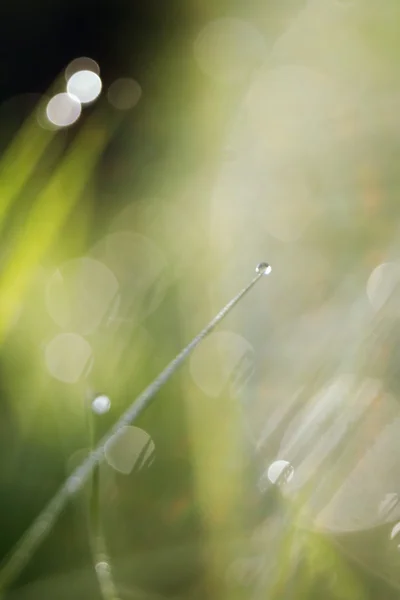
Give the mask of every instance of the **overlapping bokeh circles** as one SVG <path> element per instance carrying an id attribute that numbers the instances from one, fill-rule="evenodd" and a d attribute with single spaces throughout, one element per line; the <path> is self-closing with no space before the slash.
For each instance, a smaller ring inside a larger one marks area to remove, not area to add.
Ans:
<path id="1" fill-rule="evenodd" d="M 190 360 L 190 372 L 195 383 L 208 396 L 216 398 L 224 392 L 234 394 L 241 390 L 254 371 L 254 351 L 250 343 L 242 336 L 230 331 L 219 331 L 213 333 L 196 348 Z"/>
<path id="2" fill-rule="evenodd" d="M 120 296 L 120 303 L 116 319 L 125 322 L 138 323 L 157 309 L 164 297 L 167 285 L 166 271 L 167 265 L 165 258 L 156 244 L 146 236 L 129 231 L 118 231 L 109 234 L 95 245 L 90 252 L 91 256 L 99 260 L 110 269 L 118 281 Z"/>
<path id="3" fill-rule="evenodd" d="M 100 326 L 105 324 L 108 318 L 118 310 L 119 298 L 119 284 L 113 272 L 104 264 L 89 257 L 83 257 L 65 262 L 54 272 L 48 283 L 46 290 L 46 306 L 49 314 L 58 326 L 64 330 L 74 331 L 83 335 L 89 335 L 95 332 Z"/>

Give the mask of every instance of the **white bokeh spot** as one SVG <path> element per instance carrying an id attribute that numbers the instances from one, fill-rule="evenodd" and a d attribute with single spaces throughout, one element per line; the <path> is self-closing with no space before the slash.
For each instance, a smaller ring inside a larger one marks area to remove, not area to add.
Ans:
<path id="1" fill-rule="evenodd" d="M 374 310 L 378 311 L 383 307 L 393 294 L 400 283 L 400 264 L 393 262 L 388 262 L 377 266 L 372 272 L 367 283 L 367 296 Z"/>
<path id="2" fill-rule="evenodd" d="M 91 103 L 100 95 L 102 87 L 102 83 L 99 75 L 91 71 L 83 70 L 75 73 L 70 77 L 67 83 L 67 92 L 78 99 L 83 104 Z"/>
<path id="3" fill-rule="evenodd" d="M 228 331 L 214 332 L 209 336 L 195 349 L 190 360 L 190 372 L 196 385 L 211 397 L 218 397 L 228 385 L 230 392 L 238 391 L 250 377 L 254 369 L 254 350 L 250 343 L 243 337 L 233 332 Z"/>
<path id="4" fill-rule="evenodd" d="M 46 288 L 46 306 L 49 314 L 58 326 L 66 330 L 72 330 L 85 335 L 94 333 L 107 317 L 118 308 L 119 298 L 119 287 L 117 279 L 111 270 L 100 262 L 88 257 L 84 257 L 68 261 L 59 267 L 53 274 Z"/>
<path id="5" fill-rule="evenodd" d="M 139 459 L 141 463 L 136 466 L 141 469 L 155 451 L 155 445 L 148 433 L 138 427 L 130 426 L 124 426 L 117 436 L 106 443 L 105 448 L 105 456 L 106 460 L 110 466 L 120 473 L 128 475 L 132 471 Z M 143 455 L 142 454 L 147 445 L 147 448 Z"/>
<path id="6" fill-rule="evenodd" d="M 88 57 L 78 57 L 69 63 L 65 70 L 65 78 L 67 82 L 76 73 L 80 71 L 90 71 L 100 76 L 100 67 L 96 61 Z"/>
<path id="7" fill-rule="evenodd" d="M 70 126 L 78 120 L 81 114 L 81 105 L 77 97 L 68 93 L 59 93 L 52 97 L 49 101 L 46 108 L 46 116 L 51 125 L 61 128 Z"/>
<path id="8" fill-rule="evenodd" d="M 141 86 L 139 84 L 136 80 L 129 78 L 121 78 L 114 81 L 109 87 L 107 95 L 108 100 L 111 105 L 118 110 L 129 110 L 135 107 L 141 98 L 142 92 Z"/>
<path id="9" fill-rule="evenodd" d="M 54 378 L 66 383 L 76 383 L 88 370 L 90 366 L 92 357 L 92 350 L 90 344 L 82 337 L 74 333 L 64 333 L 56 336 L 48 343 L 45 349 L 45 360 L 46 366 L 49 372 Z"/>
<path id="10" fill-rule="evenodd" d="M 264 40 L 259 31 L 249 23 L 235 18 L 223 18 L 211 22 L 200 32 L 194 43 L 194 54 L 200 68 L 209 76 L 225 83 L 232 83 L 240 81 L 264 60 L 266 48 Z"/>
<path id="11" fill-rule="evenodd" d="M 111 406 L 111 401 L 109 397 L 103 394 L 102 394 L 95 397 L 92 403 L 92 410 L 97 414 L 104 414 L 108 412 L 110 410 Z"/>

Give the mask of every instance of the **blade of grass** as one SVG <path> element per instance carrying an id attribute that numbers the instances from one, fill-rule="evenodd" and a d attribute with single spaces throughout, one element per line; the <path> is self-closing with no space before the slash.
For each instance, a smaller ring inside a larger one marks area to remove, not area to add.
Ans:
<path id="1" fill-rule="evenodd" d="M 9 262 L 5 267 L 0 278 L 0 343 L 3 338 L 32 276 L 39 261 L 50 247 L 72 209 L 79 199 L 92 174 L 96 162 L 101 154 L 110 135 L 110 128 L 103 125 L 97 112 L 87 123 L 80 133 L 71 149 L 36 201 L 26 221 L 25 225 L 19 233 Z"/>
<path id="2" fill-rule="evenodd" d="M 47 130 L 40 127 L 37 121 L 37 110 L 41 108 L 41 100 L 38 107 L 22 126 L 5 152 L 0 162 L 0 228 L 7 211 L 23 188 L 34 171 L 44 153 L 54 136 L 54 131 Z"/>
<path id="3" fill-rule="evenodd" d="M 101 507 L 100 496 L 101 490 L 100 467 L 98 463 L 94 468 L 91 479 L 91 483 L 88 520 L 89 532 L 89 540 L 92 554 L 94 566 L 101 594 L 104 600 L 119 600 L 116 586 L 114 580 L 111 563 L 107 550 L 107 546 L 101 518 Z M 95 448 L 96 440 L 96 422 L 91 407 L 91 401 L 86 401 L 86 411 L 89 440 L 89 446 L 92 452 Z"/>
<path id="4" fill-rule="evenodd" d="M 270 267 L 264 262 L 256 268 L 257 275 L 238 294 L 233 297 L 189 344 L 174 358 L 156 378 L 133 402 L 85 460 L 67 479 L 22 537 L 0 571 L 0 592 L 1 596 L 6 589 L 15 579 L 30 559 L 37 548 L 48 534 L 70 498 L 79 491 L 93 474 L 96 467 L 103 458 L 106 444 L 117 440 L 123 432 L 125 426 L 133 423 L 150 404 L 157 393 L 165 384 L 196 347 L 203 341 L 226 316 L 231 310 L 253 287 L 261 277 L 270 272 Z"/>

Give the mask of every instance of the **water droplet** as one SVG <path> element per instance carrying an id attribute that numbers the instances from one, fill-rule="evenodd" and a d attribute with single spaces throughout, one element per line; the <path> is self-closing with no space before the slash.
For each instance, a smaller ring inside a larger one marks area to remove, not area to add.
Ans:
<path id="1" fill-rule="evenodd" d="M 260 274 L 261 273 L 265 275 L 266 275 L 270 274 L 272 270 L 271 266 L 267 263 L 266 262 L 262 262 L 258 264 L 256 268 L 256 272 Z"/>
<path id="2" fill-rule="evenodd" d="M 72 495 L 76 493 L 79 489 L 82 483 L 82 481 L 80 477 L 75 475 L 71 475 L 73 476 L 70 476 L 66 483 L 66 488 L 69 494 Z"/>
<path id="3" fill-rule="evenodd" d="M 292 465 L 288 461 L 284 460 L 277 460 L 272 463 L 269 467 L 267 472 L 267 476 L 270 482 L 277 485 L 281 485 L 287 483 L 291 481 L 294 475 L 294 469 Z"/>
<path id="4" fill-rule="evenodd" d="M 96 563 L 95 567 L 96 571 L 99 575 L 103 575 L 109 573 L 111 569 L 109 563 L 105 561 L 101 561 L 97 563 Z"/>
<path id="5" fill-rule="evenodd" d="M 100 414 L 104 414 L 109 411 L 109 410 L 111 406 L 111 401 L 108 396 L 102 394 L 98 394 L 94 399 L 92 403 L 92 409 L 95 413 Z"/>

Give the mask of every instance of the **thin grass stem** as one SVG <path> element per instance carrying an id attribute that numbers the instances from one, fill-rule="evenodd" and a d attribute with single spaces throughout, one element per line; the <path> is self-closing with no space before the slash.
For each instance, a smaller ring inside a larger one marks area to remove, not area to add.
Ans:
<path id="1" fill-rule="evenodd" d="M 92 475 L 96 468 L 103 458 L 106 444 L 116 441 L 123 432 L 124 427 L 133 423 L 151 403 L 159 391 L 191 353 L 214 329 L 227 315 L 236 304 L 251 290 L 261 277 L 271 272 L 271 267 L 266 263 L 260 263 L 256 269 L 256 276 L 236 295 L 232 298 L 204 328 L 165 368 L 153 381 L 133 402 L 101 440 L 96 447 L 75 471 L 69 476 L 18 542 L 0 571 L 0 596 L 9 587 L 29 561 L 36 550 L 49 533 L 70 498 L 79 492 Z"/>

